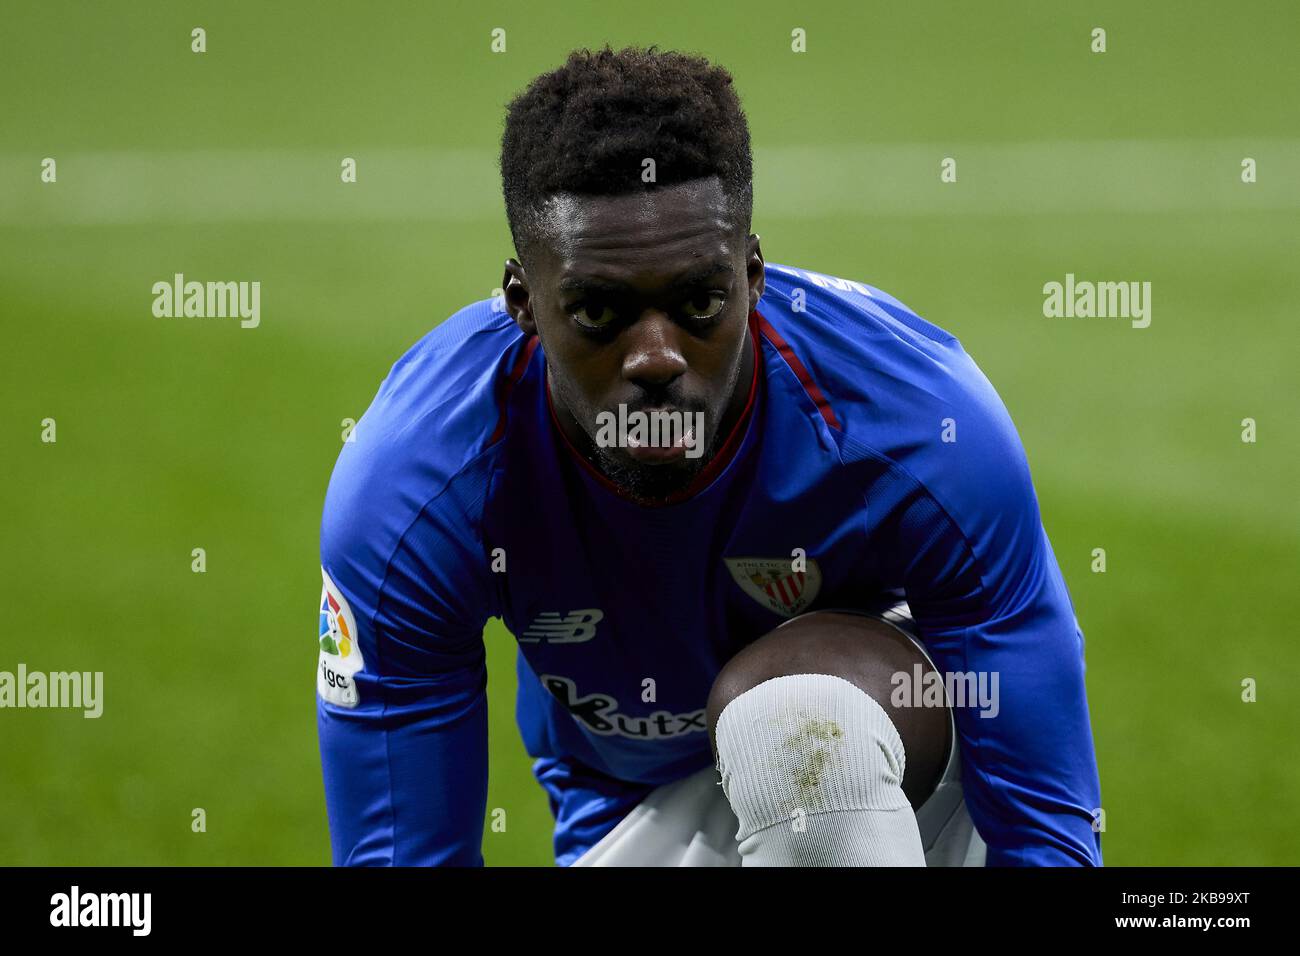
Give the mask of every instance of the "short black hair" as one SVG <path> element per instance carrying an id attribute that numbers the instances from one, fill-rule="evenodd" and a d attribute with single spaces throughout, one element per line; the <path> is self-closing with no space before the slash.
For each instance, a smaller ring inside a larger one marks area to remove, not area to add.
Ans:
<path id="1" fill-rule="evenodd" d="M 507 106 L 500 161 L 507 218 L 519 257 L 536 238 L 539 211 L 547 199 L 555 194 L 618 195 L 718 176 L 737 224 L 748 230 L 752 215 L 752 161 L 748 125 L 729 72 L 702 57 L 650 47 L 613 50 L 607 45 L 596 52 L 584 48 L 572 51 L 562 67 L 539 76 Z M 643 159 L 655 160 L 655 183 L 642 182 Z"/>

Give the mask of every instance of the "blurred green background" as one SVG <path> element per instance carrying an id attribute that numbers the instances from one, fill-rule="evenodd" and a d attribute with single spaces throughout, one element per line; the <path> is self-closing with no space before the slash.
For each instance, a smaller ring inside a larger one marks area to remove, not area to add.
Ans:
<path id="1" fill-rule="evenodd" d="M 1088 684 L 1107 820 L 1103 849 L 1107 864 L 1300 864 L 1300 765 L 1294 760 L 1300 468 L 1296 363 L 1300 249 L 1300 13 L 1289 3 L 737 4 L 8 2 L 0 35 L 0 317 L 4 355 L 0 669 L 105 671 L 105 715 L 88 721 L 76 711 L 0 710 L 0 864 L 327 864 L 329 851 L 314 725 L 319 511 L 345 418 L 359 418 L 391 364 L 432 325 L 497 287 L 510 246 L 494 164 L 505 102 L 577 46 L 652 44 L 706 54 L 734 72 L 756 148 L 756 222 L 768 260 L 874 283 L 959 337 L 1002 394 L 1027 448 L 1047 526 L 1087 636 Z M 492 768 L 489 806 L 507 809 L 507 831 L 483 837 L 489 864 L 550 864 L 550 816 L 513 725 L 513 640 L 495 621 L 489 630 Z M 179 271 L 191 278 L 261 281 L 262 322 L 153 318 L 151 285 Z M 1152 281 L 1153 323 L 1043 317 L 1041 286 L 1070 272 L 1082 279 Z M 359 182 L 339 183 L 342 157 L 357 158 Z M 58 183 L 39 182 L 42 158 L 57 159 Z M 957 159 L 958 182 L 940 183 L 939 161 Z M 1092 28 L 1107 29 L 1107 53 L 1090 53 Z M 1242 184 L 1240 161 L 1257 159 L 1258 183 Z M 189 51 L 194 26 L 207 29 L 207 53 Z M 40 442 L 43 418 L 57 419 L 57 444 Z M 1240 441 L 1244 417 L 1258 420 L 1258 442 Z M 790 52 L 793 28 L 807 30 L 807 53 Z M 1089 571 L 1095 547 L 1107 549 L 1107 573 Z M 194 547 L 207 549 L 207 573 L 190 571 Z M 207 810 L 207 833 L 190 832 L 194 807 Z M 1240 701 L 1245 677 L 1258 680 L 1258 702 Z M 506 29 L 506 53 L 489 50 L 496 27 Z"/>

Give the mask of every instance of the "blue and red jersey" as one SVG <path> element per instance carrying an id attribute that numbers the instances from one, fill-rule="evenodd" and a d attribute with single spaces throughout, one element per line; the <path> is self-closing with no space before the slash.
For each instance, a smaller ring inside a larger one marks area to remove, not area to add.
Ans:
<path id="1" fill-rule="evenodd" d="M 713 680 L 731 655 L 792 616 L 820 608 L 872 608 L 905 595 L 927 648 L 941 673 L 998 674 L 998 710 L 955 709 L 966 802 L 993 865 L 1100 865 L 1099 784 L 1086 698 L 1082 633 L 1043 526 L 1023 448 L 998 394 L 956 339 L 873 286 L 768 263 L 765 292 L 749 320 L 757 356 L 747 409 L 723 448 L 681 501 L 652 508 L 625 498 L 571 447 L 553 419 L 542 346 L 488 300 L 469 305 L 432 330 L 396 363 L 338 459 L 326 497 L 320 545 L 324 574 L 317 722 L 336 864 L 479 864 L 487 794 L 485 622 L 499 616 L 518 643 L 517 723 L 554 813 L 556 862 L 571 864 L 653 789 L 711 765 L 704 706 Z"/>

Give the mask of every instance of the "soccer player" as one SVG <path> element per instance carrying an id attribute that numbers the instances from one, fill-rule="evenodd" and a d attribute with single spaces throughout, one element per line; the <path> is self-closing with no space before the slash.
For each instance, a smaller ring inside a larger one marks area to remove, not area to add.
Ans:
<path id="1" fill-rule="evenodd" d="M 766 262 L 752 226 L 751 154 L 747 124 L 728 73 L 702 58 L 650 49 L 575 51 L 561 68 L 539 77 L 509 105 L 500 155 L 506 210 L 518 258 L 506 260 L 502 297 L 471 303 L 434 328 L 394 365 L 339 458 L 324 501 L 317 723 L 336 864 L 480 864 L 488 776 L 484 623 L 498 615 L 518 641 L 518 725 L 555 817 L 554 850 L 559 865 L 1100 865 L 1099 786 L 1085 693 L 1083 637 L 1043 526 L 1023 449 L 1001 400 L 958 341 L 874 286 Z"/>

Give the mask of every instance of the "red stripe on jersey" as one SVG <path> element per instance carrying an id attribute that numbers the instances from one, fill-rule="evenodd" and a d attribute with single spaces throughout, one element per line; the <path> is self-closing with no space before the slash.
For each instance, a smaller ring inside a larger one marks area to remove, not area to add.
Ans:
<path id="1" fill-rule="evenodd" d="M 508 412 L 507 405 L 511 393 L 525 372 L 539 341 L 534 334 L 528 341 L 507 378 L 498 381 L 497 403 L 499 414 L 498 422 L 488 442 L 489 445 L 494 444 L 504 435 L 507 424 Z"/>
<path id="2" fill-rule="evenodd" d="M 760 330 L 779 352 L 793 371 L 826 423 L 833 428 L 840 429 L 840 425 L 827 399 L 806 368 L 790 346 L 765 318 L 755 310 Z"/>

